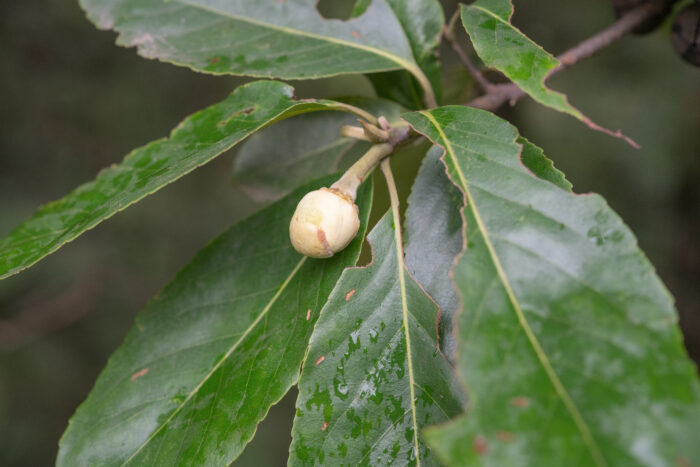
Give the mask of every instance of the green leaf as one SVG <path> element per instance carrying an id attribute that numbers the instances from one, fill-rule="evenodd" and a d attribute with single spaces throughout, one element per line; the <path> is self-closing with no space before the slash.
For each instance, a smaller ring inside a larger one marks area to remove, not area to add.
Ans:
<path id="1" fill-rule="evenodd" d="M 686 356 L 671 297 L 638 247 L 632 233 L 598 195 L 575 195 L 532 175 L 517 159 L 521 149 L 515 128 L 490 113 L 465 107 L 445 107 L 426 112 L 404 116 L 415 128 L 443 147 L 449 175 L 464 193 L 467 247 L 452 272 L 463 307 L 458 317 L 459 337 L 458 374 L 468 390 L 470 405 L 467 415 L 446 426 L 429 431 L 428 439 L 447 465 L 549 465 L 555 458 L 557 465 L 693 465 L 700 462 L 700 445 L 696 442 L 700 426 L 700 388 L 695 367 Z"/>
<path id="2" fill-rule="evenodd" d="M 351 13 L 351 17 L 356 17 L 360 16 L 365 12 L 372 2 L 372 0 L 356 0 Z"/>
<path id="3" fill-rule="evenodd" d="M 88 398 L 78 409 L 60 443 L 58 465 L 227 465 L 238 456 L 271 406 L 279 400 L 298 379 L 299 369 L 317 316 L 344 268 L 356 264 L 371 204 L 371 185 L 364 184 L 358 199 L 361 216 L 360 233 L 347 249 L 330 259 L 316 260 L 301 256 L 292 249 L 288 236 L 288 224 L 298 201 L 306 192 L 330 184 L 335 178 L 327 177 L 296 191 L 291 195 L 230 228 L 200 252 L 140 314 L 121 347 L 113 354 Z"/>
<path id="4" fill-rule="evenodd" d="M 340 128 L 344 125 L 358 125 L 356 116 L 340 112 L 322 112 L 324 113 L 302 115 L 279 123 L 251 136 L 240 149 L 234 163 L 233 178 L 234 183 L 255 199 L 261 201 L 280 198 L 300 184 L 321 176 L 346 169 L 370 148 L 370 143 L 340 136 Z M 386 117 L 390 123 L 398 122 L 403 108 L 395 103 L 383 100 L 359 98 L 352 98 L 343 101 L 366 110 L 373 115 Z"/>
<path id="5" fill-rule="evenodd" d="M 451 368 L 439 352 L 436 340 L 437 307 L 411 277 L 407 277 L 397 258 L 397 248 L 391 216 L 386 214 L 369 236 L 375 259 L 368 267 L 345 270 L 323 309 L 310 342 L 310 346 L 299 383 L 299 393 L 289 465 L 399 465 L 414 464 L 433 465 L 437 462 L 419 435 L 422 427 L 448 419 L 461 411 L 462 405 Z"/>
<path id="6" fill-rule="evenodd" d="M 435 0 L 387 0 L 406 34 L 416 61 L 430 82 L 435 94 L 436 101 L 440 102 L 442 91 L 442 72 L 438 54 L 441 35 L 444 22 L 444 15 L 440 3 Z M 387 73 L 373 74 L 369 76 L 379 96 L 391 99 L 399 102 L 407 108 L 414 109 L 424 108 L 423 98 L 423 92 L 419 83 L 411 75 L 404 71 L 396 71 Z"/>
<path id="7" fill-rule="evenodd" d="M 311 111 L 342 108 L 343 104 L 327 100 L 295 100 L 292 87 L 281 82 L 261 81 L 239 87 L 226 99 L 187 118 L 175 128 L 168 139 L 160 139 L 138 149 L 126 156 L 122 163 L 102 170 L 94 181 L 82 185 L 63 198 L 43 206 L 29 219 L 0 240 L 0 280 L 28 267 L 111 216 L 213 159 L 262 127 L 284 118 Z"/>
<path id="8" fill-rule="evenodd" d="M 425 104 L 423 101 L 423 93 L 420 87 L 410 74 L 404 71 L 389 71 L 391 72 L 377 73 L 367 75 L 378 97 L 390 100 L 397 102 L 407 109 L 414 110 L 425 108 Z"/>
<path id="9" fill-rule="evenodd" d="M 453 284 L 448 274 L 456 257 L 463 248 L 463 227 L 460 212 L 463 202 L 463 195 L 450 181 L 447 175 L 445 166 L 440 159 L 444 150 L 434 145 L 428 152 L 424 159 L 411 191 L 406 212 L 405 233 L 405 262 L 408 270 L 440 307 L 439 329 L 440 347 L 447 357 L 452 361 L 456 351 L 456 341 L 453 323 L 455 315 L 459 307 L 458 297 Z"/>
<path id="10" fill-rule="evenodd" d="M 430 82 L 438 100 L 440 96 L 442 73 L 439 58 L 439 48 L 442 31 L 445 21 L 444 14 L 440 3 L 436 0 L 387 0 L 404 30 L 412 49 L 413 57 Z"/>
<path id="11" fill-rule="evenodd" d="M 523 137 L 519 137 L 517 141 L 522 147 L 520 157 L 523 164 L 539 178 L 546 180 L 567 191 L 571 192 L 573 186 L 566 178 L 564 174 L 554 166 L 552 161 L 545 156 L 542 149 L 531 143 Z"/>
<path id="12" fill-rule="evenodd" d="M 552 70 L 559 66 L 559 61 L 527 37 L 510 23 L 513 10 L 510 0 L 479 0 L 469 5 L 460 5 L 462 22 L 470 37 L 476 51 L 486 66 L 495 68 L 503 73 L 536 101 L 544 105 L 577 118 L 591 128 L 624 139 L 630 144 L 637 147 L 636 143 L 623 135 L 620 131 L 613 132 L 597 125 L 575 108 L 569 104 L 564 94 L 546 88 L 545 81 Z"/>
<path id="13" fill-rule="evenodd" d="M 443 150 L 438 146 L 433 146 L 424 159 L 409 196 L 406 214 L 406 256 L 405 260 L 407 269 L 441 308 L 439 324 L 440 348 L 452 363 L 458 346 L 454 329 L 455 315 L 460 307 L 458 297 L 449 274 L 456 256 L 462 251 L 464 242 L 463 223 L 461 216 L 461 209 L 463 205 L 463 194 L 449 179 L 442 158 Z M 543 153 L 541 149 L 521 137 L 517 141 L 523 145 L 521 160 L 524 165 L 540 178 L 547 180 L 571 192 L 571 185 L 564 176 Z"/>
<path id="14" fill-rule="evenodd" d="M 366 73 L 399 69 L 406 69 L 428 86 L 427 79 L 413 58 L 411 47 L 394 13 L 384 0 L 374 0 L 361 17 L 345 21 L 324 19 L 315 8 L 315 0 L 263 0 L 234 2 L 222 0 L 80 0 L 91 20 L 104 29 L 113 29 L 119 33 L 117 44 L 125 46 L 136 46 L 142 56 L 189 67 L 201 72 L 293 79 L 319 78 L 345 73 Z"/>

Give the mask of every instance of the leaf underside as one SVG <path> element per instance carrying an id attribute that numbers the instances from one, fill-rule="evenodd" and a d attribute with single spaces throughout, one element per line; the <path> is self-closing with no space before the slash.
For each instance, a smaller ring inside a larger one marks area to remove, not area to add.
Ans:
<path id="1" fill-rule="evenodd" d="M 251 1 L 198 0 L 80 0 L 91 20 L 104 29 L 113 29 L 119 33 L 118 45 L 136 46 L 142 56 L 187 66 L 197 71 L 218 74 L 230 74 L 288 79 L 304 79 L 331 76 L 343 73 L 368 73 L 403 68 L 415 73 L 419 70 L 413 58 L 410 45 L 396 17 L 384 0 L 375 0 L 361 16 L 347 21 L 323 18 L 315 8 L 315 0 L 261 0 Z"/>
<path id="2" fill-rule="evenodd" d="M 240 453 L 271 406 L 281 398 L 297 380 L 310 335 L 321 308 L 344 268 L 354 265 L 359 255 L 371 202 L 371 185 L 363 184 L 358 197 L 361 216 L 360 234 L 345 250 L 328 260 L 316 260 L 304 257 L 293 250 L 288 237 L 288 224 L 298 201 L 306 192 L 330 184 L 336 177 L 327 177 L 307 186 L 230 228 L 200 252 L 139 315 L 121 347 L 113 354 L 86 401 L 79 407 L 60 443 L 57 465 L 228 465 Z"/>
<path id="3" fill-rule="evenodd" d="M 406 295 L 408 330 L 403 325 L 402 302 L 396 250 L 391 215 L 387 214 L 377 225 L 368 238 L 375 254 L 373 263 L 366 267 L 346 270 L 325 305 L 315 329 L 299 383 L 299 393 L 289 465 L 415 465 L 419 458 L 422 465 L 436 465 L 436 460 L 419 436 L 419 452 L 414 449 L 414 434 L 425 426 L 447 420 L 461 411 L 462 401 L 452 370 L 438 350 L 436 339 L 437 307 L 413 279 L 406 276 Z M 411 400 L 411 383 L 415 392 L 415 400 Z M 408 358 L 412 360 L 412 373 L 409 367 Z"/>
<path id="4" fill-rule="evenodd" d="M 79 187 L 62 199 L 44 205 L 35 212 L 32 217 L 0 240 L 0 280 L 30 266 L 104 220 L 213 159 L 264 126 L 281 119 L 301 113 L 334 108 L 335 102 L 326 100 L 295 100 L 292 87 L 278 82 L 260 81 L 239 87 L 225 100 L 196 113 L 184 120 L 174 129 L 169 138 L 155 141 L 133 151 L 121 163 L 102 170 L 94 180 Z"/>
<path id="5" fill-rule="evenodd" d="M 700 462 L 700 447 L 695 439 L 700 427 L 700 389 L 695 368 L 686 355 L 671 298 L 638 247 L 632 233 L 598 195 L 573 195 L 555 182 L 536 178 L 519 160 L 521 149 L 515 128 L 490 113 L 464 107 L 446 107 L 404 116 L 417 130 L 445 149 L 444 160 L 451 179 L 465 194 L 466 249 L 451 272 L 463 306 L 458 318 L 459 347 L 458 374 L 468 393 L 470 406 L 466 415 L 425 435 L 446 465 L 550 465 L 554 458 L 558 465 L 670 465 Z"/>

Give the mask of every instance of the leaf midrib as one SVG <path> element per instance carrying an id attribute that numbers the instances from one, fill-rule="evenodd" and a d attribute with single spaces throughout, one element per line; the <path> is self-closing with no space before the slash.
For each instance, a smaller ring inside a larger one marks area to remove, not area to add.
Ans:
<path id="1" fill-rule="evenodd" d="M 407 303 L 407 299 L 405 275 L 405 266 L 403 246 L 403 241 L 401 229 L 401 218 L 399 210 L 398 199 L 392 173 L 390 167 L 384 172 L 387 179 L 387 183 L 391 188 L 392 184 L 394 188 L 389 190 L 394 227 L 394 237 L 397 259 L 397 264 L 402 310 L 402 321 L 406 344 L 406 353 L 410 395 L 410 408 L 412 417 L 413 435 L 413 441 L 415 452 L 416 466 L 420 467 L 421 463 L 418 437 L 419 429 L 417 422 L 417 411 L 415 403 L 415 379 L 412 358 L 412 351 L 409 321 L 409 312 Z"/>
<path id="2" fill-rule="evenodd" d="M 595 463 L 600 466 L 608 466 L 607 462 L 592 435 L 590 428 L 556 372 L 525 316 L 492 244 L 487 230 L 470 192 L 466 178 L 458 162 L 450 142 L 438 121 L 429 112 L 421 111 L 420 113 L 429 120 L 436 130 L 444 143 L 444 147 L 446 152 L 452 160 L 454 166 L 465 194 L 467 205 L 473 212 L 476 222 L 500 280 L 507 294 L 519 322 L 535 353 L 557 394 L 566 408 L 578 429 Z"/>
<path id="3" fill-rule="evenodd" d="M 134 451 L 130 457 L 123 462 L 122 467 L 125 466 L 135 458 L 158 434 L 166 426 L 171 422 L 174 418 L 209 379 L 223 364 L 267 314 L 305 262 L 307 258 L 305 255 L 297 264 L 285 279 L 275 294 L 269 301 L 258 316 L 246 329 L 238 339 L 187 396 L 184 400 L 158 428 Z"/>
<path id="4" fill-rule="evenodd" d="M 281 119 L 315 111 L 332 110 L 348 111 L 347 109 L 334 106 L 334 101 L 320 99 L 313 102 L 298 101 L 291 103 L 289 107 L 280 111 L 267 121 L 262 120 L 250 128 L 239 129 L 202 150 L 198 150 L 186 155 L 182 160 L 178 161 L 178 166 L 183 166 L 189 159 L 218 146 L 208 158 L 180 173 L 172 179 L 154 186 L 130 200 L 128 195 L 135 192 L 120 193 L 110 199 L 110 204 L 117 204 L 113 201 L 123 194 L 122 199 L 126 200 L 125 204 L 115 211 L 91 220 L 90 215 L 99 207 L 94 207 L 91 212 L 77 223 L 70 227 L 39 235 L 15 244 L 11 242 L 3 245 L 2 241 L 8 240 L 17 228 L 34 219 L 38 211 L 8 234 L 0 239 L 0 255 L 6 262 L 0 264 L 0 280 L 5 279 L 30 267 L 94 227 L 157 191 L 187 175 L 203 165 L 211 161 L 239 143 L 250 135 Z M 10 247 L 14 248 L 60 232 L 56 239 L 39 249 L 34 258 L 27 263 L 4 270 L 8 263 L 5 257 Z M 125 156 L 118 167 L 134 155 L 155 143 L 171 142 L 175 132 L 181 128 L 184 122 L 202 112 L 207 112 L 208 108 L 191 116 L 179 123 L 167 138 L 160 138 L 133 150 Z M 78 187 L 62 198 L 49 203 L 61 202 L 65 197 L 72 195 L 86 185 L 96 184 L 99 179 L 99 173 L 98 177 Z M 154 176 L 137 179 L 135 184 L 148 178 L 152 180 L 169 170 L 167 166 L 158 170 Z M 319 104 L 318 108 L 306 107 L 306 104 Z M 235 141 L 229 141 L 235 135 Z M 48 205 L 44 205 L 39 209 L 43 209 Z"/>

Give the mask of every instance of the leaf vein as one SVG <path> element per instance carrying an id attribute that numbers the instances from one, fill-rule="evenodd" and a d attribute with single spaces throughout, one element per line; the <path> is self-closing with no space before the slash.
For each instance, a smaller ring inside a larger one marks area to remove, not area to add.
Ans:
<path id="1" fill-rule="evenodd" d="M 213 375 L 238 347 L 242 342 L 259 323 L 264 318 L 267 316 L 269 311 L 305 262 L 306 257 L 303 257 L 298 263 L 281 285 L 277 292 L 271 299 L 255 320 L 248 327 L 240 337 L 202 380 L 188 395 L 185 399 L 170 415 L 132 454 L 122 465 L 123 466 L 127 464 L 134 459 L 137 454 L 167 425 L 198 392 L 208 379 Z"/>
<path id="2" fill-rule="evenodd" d="M 465 175 L 462 170 L 450 142 L 439 123 L 430 112 L 426 111 L 419 112 L 427 118 L 436 130 L 449 157 L 453 160 L 454 166 L 467 199 L 467 206 L 471 209 L 492 260 L 502 283 L 506 291 L 514 311 L 522 328 L 526 335 L 557 394 L 562 401 L 579 431 L 596 465 L 608 465 L 595 440 L 588 425 L 554 369 L 523 312 L 492 244 L 479 210 L 475 205 Z"/>

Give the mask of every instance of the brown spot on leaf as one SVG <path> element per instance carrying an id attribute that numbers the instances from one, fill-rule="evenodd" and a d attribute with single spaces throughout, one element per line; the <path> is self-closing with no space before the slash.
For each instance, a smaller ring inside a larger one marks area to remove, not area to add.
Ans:
<path id="1" fill-rule="evenodd" d="M 353 289 L 346 293 L 345 298 L 346 301 L 349 301 L 351 297 L 355 294 L 355 289 Z"/>
<path id="2" fill-rule="evenodd" d="M 226 119 L 218 122 L 217 124 L 220 126 L 224 126 L 235 117 L 243 114 L 248 115 L 255 111 L 257 107 L 253 106 L 235 112 L 232 114 Z"/>
<path id="3" fill-rule="evenodd" d="M 236 116 L 241 115 L 243 114 L 248 115 L 256 110 L 256 107 L 252 106 L 254 107 L 249 107 L 238 111 L 234 113 L 228 118 L 226 122 L 232 118 Z"/>
<path id="4" fill-rule="evenodd" d="M 362 38 L 362 34 L 355 30 L 351 30 L 350 33 L 356 38 Z"/>
<path id="5" fill-rule="evenodd" d="M 529 398 L 520 396 L 522 397 L 515 397 L 510 400 L 510 403 L 513 407 L 522 408 L 529 406 L 530 402 Z"/>
<path id="6" fill-rule="evenodd" d="M 473 443 L 473 448 L 475 452 L 479 455 L 484 455 L 488 454 L 488 450 L 487 441 L 484 436 L 479 435 L 474 438 Z"/>
<path id="7" fill-rule="evenodd" d="M 501 441 L 507 443 L 514 441 L 515 437 L 516 436 L 512 433 L 507 431 L 500 431 L 500 430 L 496 432 L 496 437 Z"/>
<path id="8" fill-rule="evenodd" d="M 150 368 L 146 368 L 134 373 L 130 378 L 132 382 L 133 382 L 140 377 L 148 373 L 149 369 Z"/>
<path id="9" fill-rule="evenodd" d="M 675 462 L 678 467 L 691 467 L 690 461 L 686 458 L 682 456 L 680 456 L 676 458 Z"/>
<path id="10" fill-rule="evenodd" d="M 311 314 L 311 309 L 308 309 L 307 311 L 306 318 L 307 322 L 310 318 Z"/>
<path id="11" fill-rule="evenodd" d="M 316 361 L 315 364 L 318 365 L 325 360 L 325 357 L 324 356 L 320 356 Z"/>
<path id="12" fill-rule="evenodd" d="M 219 63 L 220 59 L 219 57 L 215 57 L 210 60 L 210 63 L 214 65 L 218 63 Z"/>
<path id="13" fill-rule="evenodd" d="M 329 425 L 329 423 L 327 420 L 323 425 L 321 429 L 323 431 L 325 431 Z"/>

